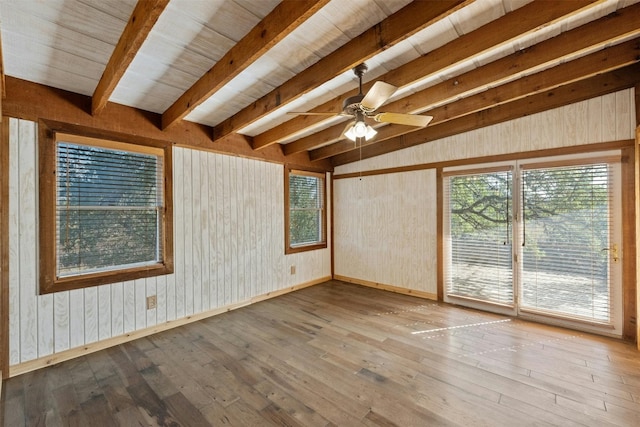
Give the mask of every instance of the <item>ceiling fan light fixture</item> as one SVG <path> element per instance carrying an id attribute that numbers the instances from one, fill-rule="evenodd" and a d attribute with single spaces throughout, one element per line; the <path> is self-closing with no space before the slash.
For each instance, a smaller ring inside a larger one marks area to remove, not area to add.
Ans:
<path id="1" fill-rule="evenodd" d="M 352 128 L 354 133 L 355 137 L 362 138 L 363 136 L 364 138 L 367 133 L 367 126 L 364 122 L 360 121 L 357 121 Z"/>
<path id="2" fill-rule="evenodd" d="M 377 131 L 369 125 L 368 125 L 363 121 L 357 120 L 343 135 L 352 141 L 356 141 L 357 138 L 363 138 L 366 140 L 373 138 L 377 133 Z"/>

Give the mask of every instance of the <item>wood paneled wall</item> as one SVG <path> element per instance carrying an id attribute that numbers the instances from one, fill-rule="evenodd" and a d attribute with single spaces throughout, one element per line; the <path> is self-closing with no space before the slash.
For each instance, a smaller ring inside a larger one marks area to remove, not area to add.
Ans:
<path id="1" fill-rule="evenodd" d="M 67 350 L 110 339 L 177 320 L 251 300 L 257 297 L 328 277 L 332 274 L 330 249 L 319 250 L 284 256 L 283 181 L 283 165 L 184 148 L 174 148 L 174 214 L 175 274 L 47 295 L 38 295 L 37 185 L 37 124 L 26 120 L 10 119 L 9 224 L 10 269 L 9 288 L 9 361 L 12 366 Z M 157 295 L 157 309 L 146 310 L 146 296 Z M 295 276 L 290 274 L 292 264 L 296 266 Z"/>
<path id="2" fill-rule="evenodd" d="M 380 175 L 334 181 L 334 193 L 335 275 L 340 278 L 357 279 L 367 282 L 404 288 L 431 294 L 436 294 L 437 283 L 436 228 L 436 193 L 430 190 L 436 185 L 436 175 L 434 169 L 395 174 Z"/>
<path id="3" fill-rule="evenodd" d="M 436 216 L 436 170 L 427 170 L 338 179 L 334 180 L 335 228 L 334 245 L 335 275 L 362 281 L 436 294 L 437 221 Z M 634 139 L 635 124 L 634 91 L 629 89 L 496 125 L 490 126 L 384 155 L 338 167 L 334 170 L 337 179 L 343 174 L 405 166 L 572 146 L 609 141 Z"/>

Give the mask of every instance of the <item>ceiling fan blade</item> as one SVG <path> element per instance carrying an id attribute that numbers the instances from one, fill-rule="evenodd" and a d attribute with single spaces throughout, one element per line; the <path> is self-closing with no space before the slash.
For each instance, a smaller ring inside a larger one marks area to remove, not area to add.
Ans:
<path id="1" fill-rule="evenodd" d="M 433 116 L 418 115 L 397 113 L 380 113 L 374 116 L 374 120 L 378 122 L 387 123 L 415 126 L 424 127 L 428 125 L 433 118 Z"/>
<path id="2" fill-rule="evenodd" d="M 360 103 L 360 104 L 365 111 L 373 111 L 379 107 L 385 102 L 394 94 L 397 89 L 397 87 L 387 83 L 379 81 L 373 85 L 364 97 Z"/>
<path id="3" fill-rule="evenodd" d="M 290 111 L 292 112 L 287 112 L 287 114 L 295 115 L 322 116 L 334 116 L 342 114 L 342 112 L 304 112 Z"/>

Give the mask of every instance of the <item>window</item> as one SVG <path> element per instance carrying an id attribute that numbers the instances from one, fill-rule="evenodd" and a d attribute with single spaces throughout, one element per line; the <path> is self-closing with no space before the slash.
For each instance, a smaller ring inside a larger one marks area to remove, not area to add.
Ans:
<path id="1" fill-rule="evenodd" d="M 61 133 L 55 133 L 53 141 L 46 141 L 40 148 L 42 166 L 40 200 L 41 292 L 45 293 L 153 276 L 170 273 L 173 269 L 171 211 L 170 177 L 170 149 L 138 145 Z"/>
<path id="2" fill-rule="evenodd" d="M 291 170 L 285 167 L 285 253 L 293 253 L 327 247 L 326 236 L 326 202 L 325 179 L 324 174 L 305 171 Z"/>

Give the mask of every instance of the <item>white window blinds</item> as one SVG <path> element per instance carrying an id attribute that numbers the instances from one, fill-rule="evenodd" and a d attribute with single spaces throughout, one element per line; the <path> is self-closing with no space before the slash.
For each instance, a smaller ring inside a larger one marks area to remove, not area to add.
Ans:
<path id="1" fill-rule="evenodd" d="M 594 321 L 607 323 L 610 319 L 609 261 L 614 247 L 609 240 L 611 221 L 611 168 L 607 163 L 561 167 L 551 167 L 522 170 L 522 302 L 521 307 L 540 311 L 550 311 Z"/>
<path id="2" fill-rule="evenodd" d="M 512 183 L 512 172 L 508 170 L 449 176 L 444 179 L 445 206 L 446 244 L 448 252 L 446 274 L 447 295 L 469 298 L 502 304 L 513 304 L 512 265 L 512 203 L 511 199 Z"/>
<path id="3" fill-rule="evenodd" d="M 321 243 L 325 241 L 323 220 L 324 220 L 324 178 L 320 176 L 303 173 L 299 174 L 292 172 L 289 175 L 289 246 L 294 247 Z"/>
<path id="4" fill-rule="evenodd" d="M 59 277 L 143 266 L 162 262 L 162 226 L 163 196 L 162 192 L 163 156 L 69 143 L 62 141 L 57 143 L 56 154 L 56 265 L 56 273 Z"/>

